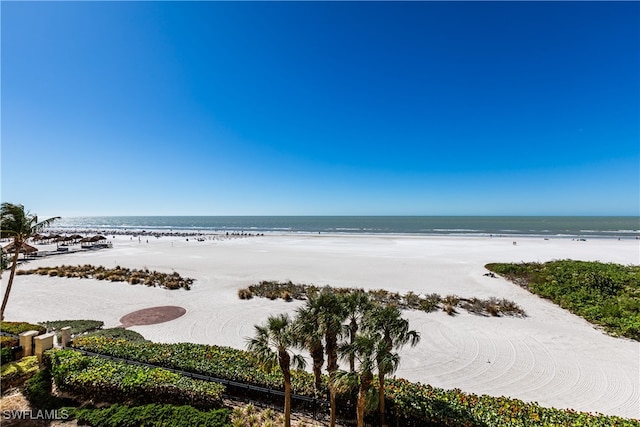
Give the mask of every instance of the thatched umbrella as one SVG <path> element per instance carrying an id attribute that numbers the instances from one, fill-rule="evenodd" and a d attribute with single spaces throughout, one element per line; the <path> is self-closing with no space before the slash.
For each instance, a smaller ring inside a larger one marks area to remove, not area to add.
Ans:
<path id="1" fill-rule="evenodd" d="M 93 236 L 90 240 L 92 242 L 97 242 L 106 240 L 106 237 L 105 237 L 101 235 L 95 235 L 97 236 Z"/>
<path id="2" fill-rule="evenodd" d="M 23 253 L 24 254 L 29 254 L 33 253 L 38 252 L 38 249 L 26 243 L 22 243 L 21 248 L 20 246 L 19 252 Z M 2 248 L 3 252 L 10 253 L 15 251 L 15 244 L 16 243 L 12 242 Z"/>
<path id="3" fill-rule="evenodd" d="M 90 237 L 85 237 L 80 240 L 80 243 L 87 243 L 92 241 L 92 238 Z"/>

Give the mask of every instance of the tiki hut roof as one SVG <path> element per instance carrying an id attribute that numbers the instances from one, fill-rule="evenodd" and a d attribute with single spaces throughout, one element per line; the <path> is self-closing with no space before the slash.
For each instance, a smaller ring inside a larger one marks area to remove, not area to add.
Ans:
<path id="1" fill-rule="evenodd" d="M 36 252 L 39 250 L 38 249 L 26 243 L 22 243 L 22 245 L 19 251 L 19 252 L 26 253 L 31 253 Z M 2 248 L 3 252 L 11 253 L 15 251 L 15 242 L 12 242 Z"/>

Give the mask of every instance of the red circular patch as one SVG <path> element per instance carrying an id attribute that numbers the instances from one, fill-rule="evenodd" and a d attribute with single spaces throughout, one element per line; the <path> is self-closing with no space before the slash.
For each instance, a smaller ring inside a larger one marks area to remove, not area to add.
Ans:
<path id="1" fill-rule="evenodd" d="M 159 307 L 153 307 L 136 311 L 123 316 L 120 320 L 123 328 L 136 325 L 150 325 L 157 324 L 173 320 L 185 314 L 187 309 L 175 306 L 161 306 Z"/>

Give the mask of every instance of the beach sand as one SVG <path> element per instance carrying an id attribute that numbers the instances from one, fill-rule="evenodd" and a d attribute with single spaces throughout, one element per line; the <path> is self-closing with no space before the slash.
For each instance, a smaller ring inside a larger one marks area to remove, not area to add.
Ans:
<path id="1" fill-rule="evenodd" d="M 463 312 L 453 317 L 442 312 L 426 313 L 414 311 L 403 312 L 412 327 L 422 334 L 417 347 L 401 349 L 401 363 L 396 376 L 449 389 L 458 388 L 468 392 L 518 398 L 548 406 L 636 418 L 640 418 L 640 344 L 630 340 L 610 337 L 585 321 L 503 279 L 484 276 L 486 262 L 547 261 L 557 259 L 595 260 L 625 264 L 640 264 L 640 243 L 636 240 L 592 239 L 581 241 L 568 239 L 516 238 L 492 237 L 467 237 L 324 235 L 267 235 L 259 237 L 199 241 L 183 237 L 135 238 L 124 235 L 110 237 L 114 248 L 52 256 L 28 262 L 24 267 L 89 264 L 175 272 L 197 280 L 191 290 L 169 290 L 86 279 L 69 279 L 30 275 L 16 276 L 5 319 L 35 322 L 68 319 L 92 319 L 104 321 L 107 328 L 119 325 L 119 318 L 134 311 L 155 306 L 178 306 L 187 309 L 183 316 L 162 324 L 130 327 L 152 341 L 204 343 L 245 348 L 245 338 L 253 334 L 253 326 L 264 321 L 269 314 L 294 311 L 302 302 L 271 301 L 266 299 L 239 300 L 237 290 L 263 280 L 289 280 L 299 283 L 379 289 L 402 292 L 454 294 L 464 297 L 499 297 L 515 301 L 527 312 L 527 318 L 489 318 Z M 9 275 L 7 271 L 2 278 L 3 292 Z"/>

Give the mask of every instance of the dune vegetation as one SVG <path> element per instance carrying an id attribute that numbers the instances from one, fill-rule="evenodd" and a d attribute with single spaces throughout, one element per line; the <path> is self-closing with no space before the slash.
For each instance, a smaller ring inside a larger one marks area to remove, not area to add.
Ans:
<path id="1" fill-rule="evenodd" d="M 68 266 L 41 267 L 29 270 L 17 270 L 16 275 L 24 275 L 35 274 L 54 277 L 79 278 L 83 279 L 88 278 L 113 282 L 126 282 L 133 285 L 140 284 L 153 287 L 161 287 L 169 289 L 184 289 L 189 290 L 194 282 L 194 279 L 183 277 L 178 272 L 168 273 L 163 273 L 146 269 L 131 269 L 118 266 L 112 269 L 101 266 L 86 265 Z"/>
<path id="2" fill-rule="evenodd" d="M 365 292 L 363 289 L 334 287 L 329 286 L 319 287 L 313 285 L 297 284 L 291 282 L 267 281 L 262 281 L 257 284 L 238 290 L 239 299 L 250 299 L 255 296 L 273 300 L 282 299 L 286 301 L 299 300 L 306 300 L 316 295 L 322 290 L 326 289 L 338 295 L 346 295 L 358 292 L 366 293 L 372 301 L 381 304 L 395 306 L 401 309 L 409 309 L 430 312 L 441 310 L 451 315 L 458 313 L 455 309 L 459 308 L 473 314 L 485 316 L 504 316 L 526 317 L 526 313 L 515 302 L 502 298 L 495 298 L 481 299 L 474 297 L 467 298 L 454 295 L 442 296 L 436 293 L 423 295 L 410 291 L 403 294 L 382 289 L 369 290 Z"/>
<path id="3" fill-rule="evenodd" d="M 566 260 L 559 260 L 543 263 L 494 263 L 486 265 L 487 269 L 501 275 L 531 292 L 541 296 L 601 327 L 612 335 L 621 336 L 640 341 L 640 265 L 626 266 L 620 264 Z"/>

